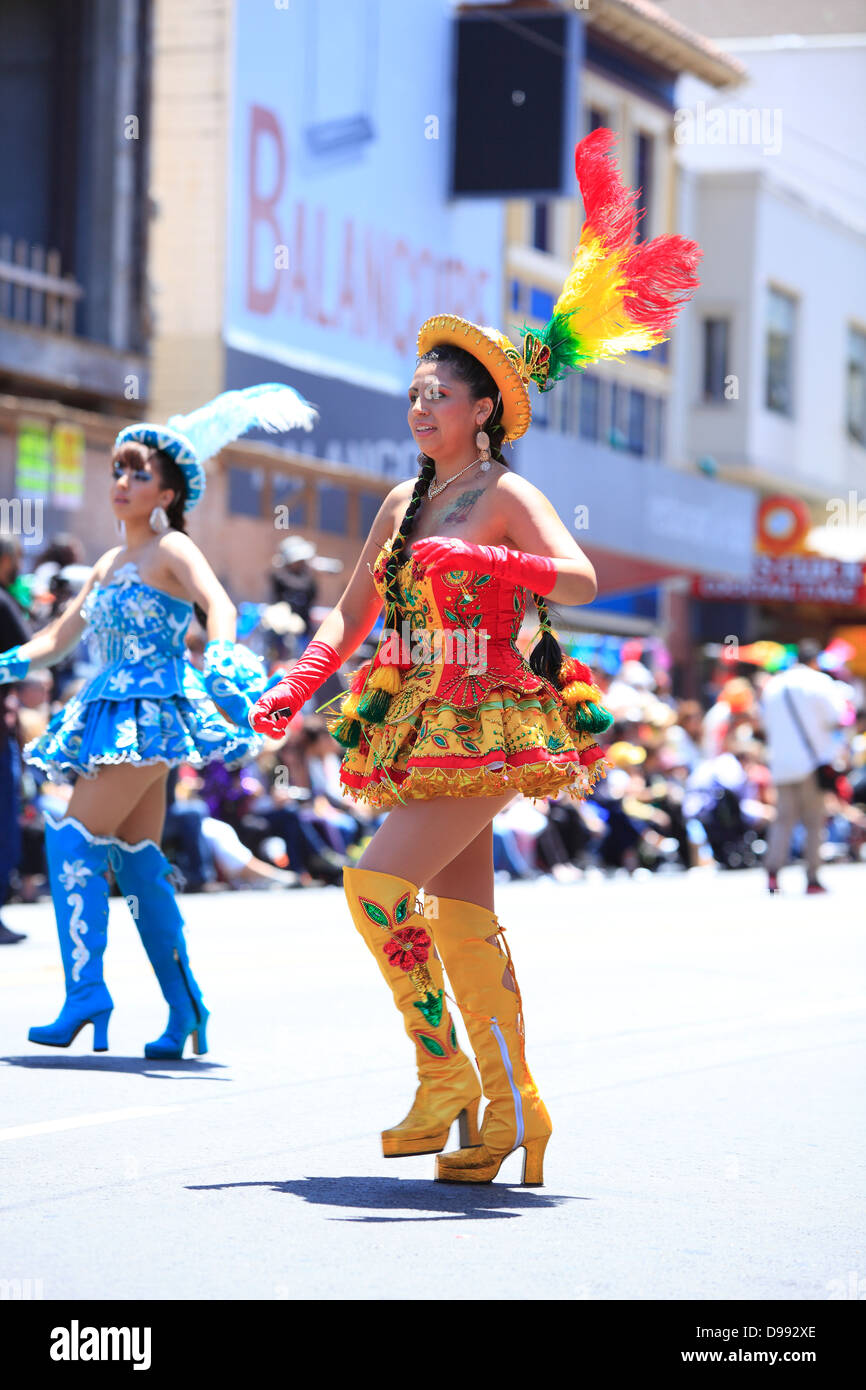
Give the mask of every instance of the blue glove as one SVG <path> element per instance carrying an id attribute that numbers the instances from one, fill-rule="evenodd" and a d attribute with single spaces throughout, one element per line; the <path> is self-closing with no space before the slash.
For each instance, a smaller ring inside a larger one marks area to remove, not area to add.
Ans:
<path id="1" fill-rule="evenodd" d="M 30 665 L 29 659 L 20 656 L 21 647 L 17 646 L 0 654 L 0 685 L 24 680 L 28 674 Z"/>
<path id="2" fill-rule="evenodd" d="M 247 728 L 249 711 L 269 682 L 263 661 L 243 645 L 224 639 L 213 639 L 206 644 L 204 652 L 204 684 L 213 701 L 239 726 Z"/>

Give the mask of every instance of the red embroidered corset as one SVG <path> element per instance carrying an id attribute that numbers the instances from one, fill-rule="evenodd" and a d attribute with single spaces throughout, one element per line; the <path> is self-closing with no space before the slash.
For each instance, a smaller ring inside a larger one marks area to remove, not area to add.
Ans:
<path id="1" fill-rule="evenodd" d="M 388 723 L 410 716 L 424 700 L 434 697 L 462 707 L 478 705 L 495 689 L 505 685 L 526 694 L 559 695 L 555 687 L 534 674 L 515 644 L 526 609 L 527 589 L 488 575 L 464 570 L 439 571 L 430 575 L 410 557 L 399 565 L 397 579 L 398 602 L 410 629 L 397 635 L 411 641 L 412 666 L 403 672 L 403 685 L 389 707 Z M 390 548 L 389 544 L 380 551 L 372 571 L 375 586 L 384 599 L 385 570 Z M 421 631 L 439 636 L 422 638 Z"/>

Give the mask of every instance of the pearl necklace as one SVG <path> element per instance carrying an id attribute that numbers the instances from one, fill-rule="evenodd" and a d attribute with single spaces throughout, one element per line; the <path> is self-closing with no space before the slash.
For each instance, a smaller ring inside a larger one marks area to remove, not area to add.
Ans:
<path id="1" fill-rule="evenodd" d="M 428 496 L 433 499 L 446 488 L 450 483 L 458 478 L 481 460 L 482 456 L 479 456 L 457 474 L 447 479 L 444 483 L 438 484 L 432 480 L 428 486 Z M 490 467 L 490 460 L 488 458 L 483 460 L 481 469 L 482 473 L 488 471 Z"/>

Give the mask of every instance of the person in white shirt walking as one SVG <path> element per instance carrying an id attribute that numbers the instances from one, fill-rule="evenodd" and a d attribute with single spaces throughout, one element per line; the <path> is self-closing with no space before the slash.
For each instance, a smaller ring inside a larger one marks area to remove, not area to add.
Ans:
<path id="1" fill-rule="evenodd" d="M 827 891 L 817 878 L 825 819 L 824 792 L 818 769 L 831 764 L 835 749 L 835 733 L 842 726 L 851 689 L 820 670 L 816 662 L 822 646 L 812 638 L 799 641 L 797 663 L 769 678 L 760 701 L 768 747 L 770 772 L 777 789 L 777 815 L 771 830 L 765 863 L 770 893 L 778 892 L 778 872 L 787 861 L 794 826 L 801 821 L 806 831 L 807 894 Z"/>

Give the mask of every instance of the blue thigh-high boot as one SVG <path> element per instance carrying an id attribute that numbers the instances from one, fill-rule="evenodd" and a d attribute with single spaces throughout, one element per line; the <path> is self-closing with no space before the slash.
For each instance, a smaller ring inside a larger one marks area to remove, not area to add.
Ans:
<path id="1" fill-rule="evenodd" d="M 28 1035 L 31 1042 L 66 1048 L 89 1021 L 94 1025 L 94 1051 L 107 1051 L 107 1024 L 114 1004 L 103 979 L 103 956 L 107 940 L 109 888 L 105 874 L 109 864 L 110 840 L 92 835 L 77 819 L 69 818 L 56 822 L 46 815 L 45 845 L 66 985 L 66 1000 L 58 1017 L 53 1024 L 31 1028 Z"/>
<path id="2" fill-rule="evenodd" d="M 182 1058 L 186 1038 L 192 1033 L 194 1052 L 198 1055 L 207 1052 L 206 1025 L 209 1014 L 189 965 L 184 935 L 184 922 L 170 878 L 171 864 L 153 840 L 143 840 L 131 845 L 114 838 L 111 856 L 117 884 L 126 900 L 170 1010 L 167 1028 L 159 1039 L 145 1045 L 144 1054 L 150 1058 Z"/>

